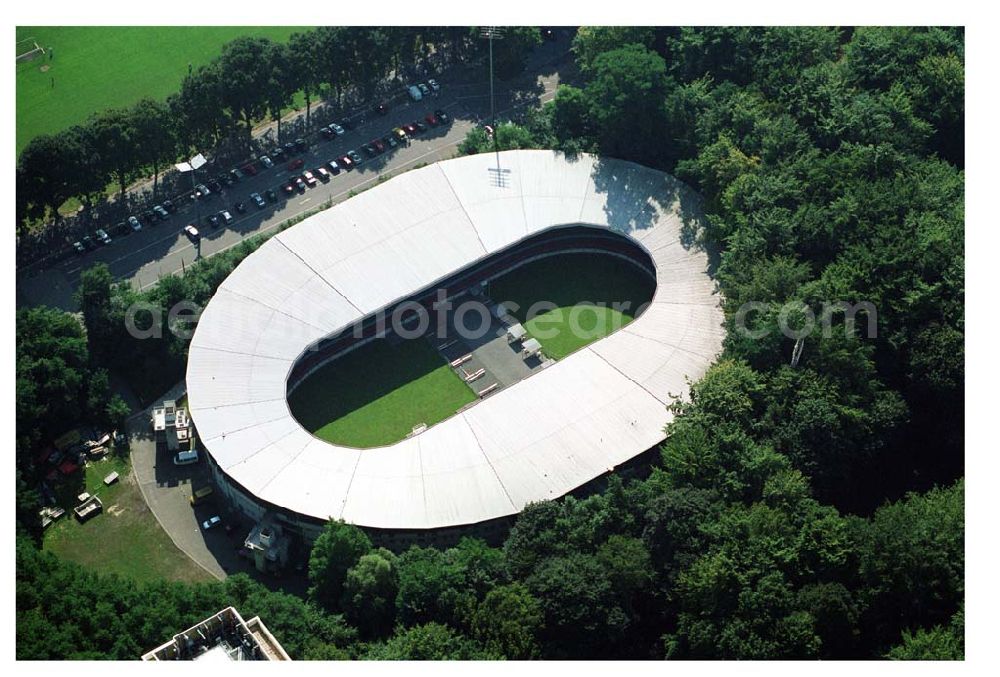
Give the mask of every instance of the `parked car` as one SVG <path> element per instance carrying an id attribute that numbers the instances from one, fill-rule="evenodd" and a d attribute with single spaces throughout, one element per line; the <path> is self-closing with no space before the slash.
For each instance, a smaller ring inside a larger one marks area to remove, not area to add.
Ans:
<path id="1" fill-rule="evenodd" d="M 297 158 L 288 163 L 287 168 L 290 171 L 296 171 L 304 166 L 304 160 L 301 158 Z"/>
<path id="2" fill-rule="evenodd" d="M 219 213 L 219 215 L 223 222 L 227 225 L 231 224 L 234 220 L 234 218 L 228 210 L 224 210 Z"/>
<path id="3" fill-rule="evenodd" d="M 390 133 L 385 136 L 381 141 L 390 149 L 394 148 L 398 146 L 398 142 L 394 136 Z"/>
<path id="4" fill-rule="evenodd" d="M 340 166 L 337 160 L 330 160 L 327 164 L 331 173 L 334 175 L 340 174 Z"/>
<path id="5" fill-rule="evenodd" d="M 267 205 L 264 199 L 259 193 L 255 192 L 250 195 L 251 199 L 255 204 L 258 208 L 263 208 Z"/>
<path id="6" fill-rule="evenodd" d="M 290 182 L 283 185 L 282 189 L 286 196 L 290 196 L 294 194 L 295 190 L 294 185 Z"/>
<path id="7" fill-rule="evenodd" d="M 423 95 L 420 89 L 416 85 L 412 85 L 407 88 L 408 94 L 412 101 L 416 102 L 422 100 Z"/>
<path id="8" fill-rule="evenodd" d="M 294 142 L 289 141 L 284 144 L 283 148 L 285 153 L 290 156 L 296 154 L 296 146 Z"/>
<path id="9" fill-rule="evenodd" d="M 412 137 L 418 133 L 416 126 L 412 122 L 407 124 L 403 125 L 403 129 L 407 135 Z"/>
<path id="10" fill-rule="evenodd" d="M 196 226 L 190 224 L 186 225 L 183 231 L 184 233 L 192 243 L 197 243 L 200 239 L 200 234 Z"/>
<path id="11" fill-rule="evenodd" d="M 374 158 L 377 154 L 375 147 L 370 143 L 363 145 L 361 149 L 369 158 Z"/>
<path id="12" fill-rule="evenodd" d="M 167 212 L 172 213 L 176 211 L 176 208 L 170 199 L 165 199 L 162 204 L 163 207 Z"/>
<path id="13" fill-rule="evenodd" d="M 328 126 L 337 136 L 341 136 L 345 134 L 345 129 L 340 124 L 336 123 L 332 123 Z"/>
<path id="14" fill-rule="evenodd" d="M 419 121 L 414 121 L 413 125 L 416 129 L 418 134 L 427 131 L 427 126 L 422 123 L 423 122 Z"/>
<path id="15" fill-rule="evenodd" d="M 145 222 L 149 225 L 155 225 L 157 221 L 156 219 L 156 215 L 152 210 L 147 210 L 140 215 L 140 219 Z"/>
<path id="16" fill-rule="evenodd" d="M 434 115 L 435 115 L 440 124 L 447 125 L 450 121 L 450 116 L 443 110 L 439 109 L 434 111 Z"/>
<path id="17" fill-rule="evenodd" d="M 320 129 L 320 131 L 323 137 L 328 140 L 334 138 L 335 133 L 329 126 L 325 126 Z"/>
<path id="18" fill-rule="evenodd" d="M 123 236 L 127 235 L 131 233 L 130 227 L 124 221 L 116 224 L 114 227 L 110 229 L 112 233 Z"/>
<path id="19" fill-rule="evenodd" d="M 243 178 L 242 172 L 236 168 L 232 168 L 228 174 L 232 179 L 234 183 L 237 182 Z"/>
<path id="20" fill-rule="evenodd" d="M 311 171 L 307 170 L 303 173 L 302 178 L 309 187 L 313 187 L 317 184 L 317 180 L 314 174 Z"/>
<path id="21" fill-rule="evenodd" d="M 209 224 L 214 228 L 218 228 L 221 222 L 218 214 L 210 214 L 207 218 Z"/>
<path id="22" fill-rule="evenodd" d="M 243 174 L 251 176 L 256 176 L 257 172 L 257 168 L 255 167 L 253 163 L 249 163 L 244 165 L 241 170 Z"/>
<path id="23" fill-rule="evenodd" d="M 159 205 L 155 205 L 153 208 L 153 212 L 162 220 L 166 220 L 169 218 L 169 214 L 163 206 Z"/>
<path id="24" fill-rule="evenodd" d="M 108 245 L 112 242 L 111 238 L 105 230 L 101 229 L 98 229 L 94 232 L 97 239 L 101 244 Z"/>
<path id="25" fill-rule="evenodd" d="M 285 152 L 283 148 L 278 146 L 273 149 L 269 155 L 269 159 L 274 163 L 279 163 L 284 160 L 285 156 Z"/>
<path id="26" fill-rule="evenodd" d="M 246 207 L 244 201 L 239 201 L 234 204 L 234 208 L 237 212 L 242 214 L 246 212 Z"/>
<path id="27" fill-rule="evenodd" d="M 265 193 L 267 199 L 272 202 L 277 202 L 277 196 L 276 192 L 272 189 L 268 189 Z"/>
<path id="28" fill-rule="evenodd" d="M 87 250 L 92 250 L 96 249 L 96 245 L 93 239 L 90 235 L 86 235 L 82 238 L 81 242 Z"/>
<path id="29" fill-rule="evenodd" d="M 221 523 L 221 517 L 217 516 L 214 516 L 206 520 L 202 523 L 202 528 L 207 531 L 217 526 Z"/>
<path id="30" fill-rule="evenodd" d="M 76 241 L 72 245 L 74 249 L 78 254 L 82 254 L 86 252 L 87 248 L 80 241 Z"/>
<path id="31" fill-rule="evenodd" d="M 398 127 L 392 130 L 392 133 L 395 137 L 400 143 L 405 143 L 407 136 L 406 132 L 402 128 Z"/>
<path id="32" fill-rule="evenodd" d="M 440 86 L 435 79 L 428 79 L 427 84 L 433 92 L 437 93 L 440 89 Z"/>
<path id="33" fill-rule="evenodd" d="M 269 156 L 265 155 L 258 160 L 264 169 L 269 169 L 273 167 L 274 163 Z"/>
<path id="34" fill-rule="evenodd" d="M 353 165 L 358 166 L 362 164 L 363 160 L 360 154 L 356 150 L 348 151 L 347 155 L 353 164 Z"/>
<path id="35" fill-rule="evenodd" d="M 213 191 L 217 192 L 221 192 L 222 188 L 219 179 L 214 179 L 207 183 L 208 187 Z"/>
<path id="36" fill-rule="evenodd" d="M 308 149 L 308 145 L 304 138 L 297 138 L 294 143 L 296 148 L 299 152 L 304 152 Z"/>
<path id="37" fill-rule="evenodd" d="M 369 143 L 374 147 L 375 151 L 379 154 L 384 152 L 386 148 L 385 144 L 379 139 L 375 139 Z"/>
<path id="38" fill-rule="evenodd" d="M 423 83 L 419 83 L 417 86 L 423 96 L 429 96 L 431 92 L 427 85 Z"/>
<path id="39" fill-rule="evenodd" d="M 294 178 L 295 186 L 299 193 L 304 193 L 307 188 L 306 184 L 301 176 Z"/>
<path id="40" fill-rule="evenodd" d="M 331 175 L 324 167 L 320 166 L 314 170 L 315 174 L 321 181 L 326 182 L 330 181 Z"/>
<path id="41" fill-rule="evenodd" d="M 200 198 L 201 197 L 205 197 L 211 194 L 211 190 L 203 184 L 197 184 L 195 188 L 195 196 Z"/>
<path id="42" fill-rule="evenodd" d="M 134 216 L 128 216 L 128 224 L 130 228 L 134 231 L 141 231 L 142 226 L 139 220 Z"/>
<path id="43" fill-rule="evenodd" d="M 354 163 L 352 158 L 348 155 L 344 155 L 337 159 L 340 165 L 345 171 L 351 171 L 354 167 Z"/>
<path id="44" fill-rule="evenodd" d="M 433 113 L 430 113 L 425 116 L 425 119 L 429 126 L 434 127 L 440 123 Z"/>

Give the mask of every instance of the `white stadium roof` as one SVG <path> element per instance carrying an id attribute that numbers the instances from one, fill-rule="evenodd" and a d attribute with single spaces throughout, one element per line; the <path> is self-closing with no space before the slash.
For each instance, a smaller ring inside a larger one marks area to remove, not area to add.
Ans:
<path id="1" fill-rule="evenodd" d="M 686 379 L 698 380 L 721 350 L 723 318 L 704 251 L 682 245 L 682 227 L 697 224 L 698 198 L 669 175 L 627 162 L 585 155 L 568 158 L 552 151 L 510 151 L 499 154 L 505 180 L 495 180 L 496 154 L 462 157 L 410 171 L 316 215 L 270 239 L 227 278 L 203 313 L 190 346 L 187 379 L 190 412 L 206 449 L 226 474 L 263 501 L 319 519 L 338 518 L 363 526 L 392 529 L 426 529 L 469 524 L 517 513 L 529 502 L 559 497 L 661 442 L 671 416 L 666 405 L 689 390 Z M 286 380 L 297 359 L 310 344 L 530 236 L 553 227 L 575 224 L 610 228 L 632 238 L 649 253 L 656 268 L 657 288 L 650 308 L 629 325 L 413 437 L 388 446 L 362 450 L 338 446 L 314 437 L 293 418 L 286 400 Z"/>

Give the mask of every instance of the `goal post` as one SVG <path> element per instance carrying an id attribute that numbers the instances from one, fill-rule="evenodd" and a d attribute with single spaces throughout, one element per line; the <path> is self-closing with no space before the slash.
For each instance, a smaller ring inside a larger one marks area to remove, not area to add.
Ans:
<path id="1" fill-rule="evenodd" d="M 33 37 L 16 42 L 16 62 L 19 63 L 32 60 L 45 54 L 45 51 Z"/>

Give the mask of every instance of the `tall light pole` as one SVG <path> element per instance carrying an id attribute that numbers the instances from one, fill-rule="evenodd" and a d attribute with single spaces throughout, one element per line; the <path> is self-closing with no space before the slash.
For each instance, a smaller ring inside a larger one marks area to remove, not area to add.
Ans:
<path id="1" fill-rule="evenodd" d="M 490 97 L 491 113 L 491 127 L 493 131 L 493 139 L 497 162 L 497 167 L 498 177 L 500 171 L 499 148 L 497 134 L 497 127 L 495 113 L 494 85 L 493 44 L 494 39 L 503 39 L 503 27 L 487 26 L 481 28 L 480 33 L 481 37 L 487 38 L 489 42 Z"/>
<path id="2" fill-rule="evenodd" d="M 195 174 L 197 169 L 205 165 L 207 162 L 206 158 L 199 152 L 187 162 L 177 163 L 175 167 L 180 173 L 189 173 L 191 177 L 192 187 L 192 195 L 196 194 L 196 181 Z M 200 225 L 200 199 L 195 195 L 196 211 L 196 223 Z M 200 238 L 195 244 L 197 253 L 200 255 Z"/>

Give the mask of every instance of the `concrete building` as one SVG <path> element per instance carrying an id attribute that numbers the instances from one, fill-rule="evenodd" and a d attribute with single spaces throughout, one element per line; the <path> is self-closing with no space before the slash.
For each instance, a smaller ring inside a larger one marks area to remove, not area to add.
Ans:
<path id="1" fill-rule="evenodd" d="M 244 546 L 248 550 L 257 570 L 263 573 L 273 573 L 283 568 L 287 564 L 290 544 L 289 538 L 285 535 L 282 526 L 271 515 L 266 515 L 263 519 L 254 525 L 244 542 Z"/>
<path id="2" fill-rule="evenodd" d="M 181 660 L 202 661 L 206 663 L 228 663 L 234 661 L 285 661 L 292 660 L 258 617 L 245 621 L 233 607 L 229 607 L 176 635 L 169 641 L 143 655 L 142 661 L 172 661 Z"/>
<path id="3" fill-rule="evenodd" d="M 672 415 L 667 406 L 688 392 L 688 381 L 700 378 L 722 349 L 723 317 L 706 253 L 693 244 L 701 215 L 699 197 L 671 176 L 632 163 L 582 154 L 571 159 L 552 151 L 508 151 L 499 155 L 505 181 L 490 181 L 498 157 L 492 154 L 463 157 L 407 172 L 277 234 L 235 268 L 204 311 L 190 345 L 187 378 L 189 406 L 220 490 L 239 511 L 258 521 L 266 515 L 285 530 L 311 540 L 331 517 L 362 526 L 381 544 L 443 543 L 469 533 L 489 539 L 505 531 L 510 520 L 529 502 L 556 498 L 582 489 L 661 443 Z M 657 284 L 651 305 L 630 324 L 439 422 L 388 446 L 364 450 L 335 445 L 312 436 L 289 411 L 287 395 L 305 376 L 358 344 L 350 329 L 410 301 L 421 303 L 439 289 L 465 295 L 530 261 L 566 252 L 601 252 L 646 272 Z"/>

